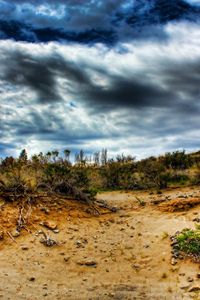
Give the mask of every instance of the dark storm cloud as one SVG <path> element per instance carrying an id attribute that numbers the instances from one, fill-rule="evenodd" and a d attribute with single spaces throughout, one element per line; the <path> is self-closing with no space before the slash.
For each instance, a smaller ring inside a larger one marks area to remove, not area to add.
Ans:
<path id="1" fill-rule="evenodd" d="M 153 38 L 162 39 L 167 37 L 163 30 L 163 25 L 169 22 L 182 20 L 197 21 L 200 19 L 200 8 L 192 4 L 182 0 L 172 0 L 168 1 L 162 0 L 152 0 L 148 1 L 144 0 L 128 0 L 124 1 L 120 0 L 94 1 L 55 1 L 37 1 L 10 1 L 8 4 L 7 1 L 0 1 L 0 39 L 12 38 L 18 41 L 40 42 L 59 41 L 65 41 L 84 43 L 103 43 L 112 45 L 119 41 L 127 41 L 133 38 L 137 39 L 146 38 Z"/>
<path id="2" fill-rule="evenodd" d="M 0 79 L 7 83 L 17 87 L 18 86 L 22 86 L 31 90 L 36 93 L 38 101 L 43 103 L 48 102 L 55 102 L 60 101 L 62 97 L 57 89 L 57 83 L 56 81 L 57 77 L 61 76 L 67 80 L 76 82 L 76 84 L 80 84 L 89 83 L 89 80 L 84 72 L 72 62 L 64 60 L 61 55 L 54 54 L 51 56 L 46 56 L 32 55 L 29 53 L 25 53 L 13 50 L 9 53 L 5 53 L 2 55 L 3 59 L 1 62 L 2 63 Z"/>
<path id="3" fill-rule="evenodd" d="M 137 108 L 148 107 L 160 107 L 169 105 L 172 100 L 174 96 L 172 91 L 163 89 L 156 85 L 149 82 L 144 82 L 140 79 L 136 77 L 129 78 L 125 78 L 123 76 L 116 78 L 112 78 L 109 87 L 92 86 L 88 87 L 85 93 L 85 100 L 88 101 L 95 106 L 96 105 L 102 109 L 111 109 L 119 107 L 133 107 Z"/>
<path id="4" fill-rule="evenodd" d="M 200 60 L 195 60 L 191 62 L 184 61 L 177 63 L 172 60 L 161 64 L 155 60 L 150 66 L 154 68 L 153 73 L 141 76 L 141 71 L 139 70 L 133 74 L 129 72 L 117 74 L 113 74 L 112 69 L 107 66 L 102 66 L 88 62 L 84 59 L 77 61 L 69 57 L 65 57 L 56 50 L 43 54 L 36 51 L 32 54 L 24 50 L 15 49 L 10 51 L 7 49 L 1 51 L 1 72 L 0 79 L 11 88 L 18 88 L 23 87 L 34 92 L 38 103 L 56 103 L 63 100 L 66 92 L 69 100 L 77 101 L 94 111 L 109 111 L 115 109 L 132 107 L 138 109 L 150 107 L 179 107 L 179 110 L 194 111 L 194 114 L 198 108 L 197 104 L 200 94 Z M 58 82 L 60 78 L 62 81 L 62 93 L 61 91 Z M 100 77 L 100 81 L 92 79 L 94 75 Z M 156 81 L 156 77 L 160 80 L 160 84 Z M 100 83 L 102 79 L 106 82 L 104 84 Z"/>

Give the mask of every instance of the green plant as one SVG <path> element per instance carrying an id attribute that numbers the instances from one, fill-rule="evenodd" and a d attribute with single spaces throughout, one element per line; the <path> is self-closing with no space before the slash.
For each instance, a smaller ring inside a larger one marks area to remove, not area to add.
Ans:
<path id="1" fill-rule="evenodd" d="M 182 232 L 177 235 L 176 234 L 177 246 L 177 250 L 185 252 L 187 254 L 193 254 L 200 255 L 200 230 L 198 229 L 194 230 L 190 229 L 183 229 Z"/>

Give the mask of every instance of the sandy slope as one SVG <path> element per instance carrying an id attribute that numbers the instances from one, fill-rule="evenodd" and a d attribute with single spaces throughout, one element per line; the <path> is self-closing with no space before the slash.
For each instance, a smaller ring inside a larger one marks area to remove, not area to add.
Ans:
<path id="1" fill-rule="evenodd" d="M 28 300 L 45 299 L 93 299 L 150 299 L 155 300 L 170 299 L 200 299 L 200 294 L 187 291 L 194 286 L 200 286 L 200 280 L 196 277 L 200 272 L 199 265 L 188 261 L 179 261 L 175 266 L 171 265 L 170 241 L 166 234 L 170 235 L 186 227 L 194 227 L 193 219 L 200 216 L 198 205 L 187 212 L 168 213 L 160 211 L 157 206 L 150 204 L 152 200 L 164 198 L 167 194 L 172 199 L 182 195 L 192 197 L 198 197 L 200 193 L 198 188 L 167 191 L 165 195 L 149 195 L 149 193 L 136 193 L 108 192 L 97 196 L 121 208 L 118 213 L 105 213 L 98 217 L 92 217 L 78 209 L 77 204 L 72 207 L 55 206 L 55 212 L 46 214 L 40 210 L 35 211 L 34 227 L 31 234 L 24 233 L 13 242 L 9 238 L 1 242 L 0 255 L 0 299 L 24 299 Z M 39 224 L 42 220 L 54 220 L 58 225 L 60 232 L 56 234 L 50 231 L 50 236 L 63 244 L 59 246 L 47 247 L 40 243 L 41 235 L 35 236 L 36 230 L 42 228 Z M 144 207 L 139 205 L 136 196 L 147 203 Z M 97 263 L 93 266 L 82 265 L 85 263 Z"/>

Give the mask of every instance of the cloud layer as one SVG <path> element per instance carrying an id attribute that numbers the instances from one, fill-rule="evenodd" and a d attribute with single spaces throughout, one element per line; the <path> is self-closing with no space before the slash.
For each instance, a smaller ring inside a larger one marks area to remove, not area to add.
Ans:
<path id="1" fill-rule="evenodd" d="M 58 41 L 64 43 L 71 41 L 72 42 L 87 43 L 91 44 L 98 43 L 103 43 L 107 45 L 113 45 L 120 41 L 128 41 L 134 39 L 148 38 L 161 39 L 167 38 L 163 26 L 168 23 L 183 20 L 187 20 L 191 22 L 198 22 L 200 18 L 200 8 L 194 1 L 174 0 L 124 0 L 108 0 L 104 1 L 100 0 L 58 1 L 41 0 L 31 1 L 9 1 L 0 0 L 0 39 L 13 39 L 17 41 L 40 42 Z"/>
<path id="2" fill-rule="evenodd" d="M 98 44 L 91 46 L 76 44 L 61 44 L 53 42 L 46 44 L 34 44 L 4 40 L 0 42 L 0 93 L 2 117 L 1 122 L 1 139 L 0 150 L 3 155 L 18 152 L 25 147 L 32 153 L 55 148 L 62 149 L 66 147 L 70 148 L 74 151 L 83 147 L 87 152 L 92 152 L 103 147 L 107 147 L 112 155 L 118 152 L 130 153 L 139 157 L 160 153 L 164 151 L 182 148 L 189 150 L 198 149 L 200 145 L 198 137 L 200 133 L 199 124 L 200 105 L 199 101 L 200 91 L 200 30 L 198 24 L 193 24 L 186 22 L 165 25 L 163 29 L 164 34 L 168 36 L 168 40 L 142 39 L 125 42 L 119 42 L 112 48 L 102 44 Z"/>

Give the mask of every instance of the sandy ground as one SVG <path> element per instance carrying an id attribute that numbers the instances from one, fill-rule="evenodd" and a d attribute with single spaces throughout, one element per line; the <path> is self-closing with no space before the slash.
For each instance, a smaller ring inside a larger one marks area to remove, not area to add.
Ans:
<path id="1" fill-rule="evenodd" d="M 108 192 L 98 195 L 98 199 L 103 199 L 121 209 L 116 213 L 109 213 L 105 211 L 98 217 L 91 216 L 82 210 L 86 208 L 75 203 L 71 204 L 55 203 L 53 208 L 47 203 L 38 204 L 32 211 L 32 222 L 34 226 L 30 226 L 31 233 L 24 232 L 13 241 L 5 234 L 4 240 L 0 241 L 0 299 L 10 300 L 17 299 L 35 300 L 44 299 L 84 299 L 120 299 L 146 299 L 159 300 L 200 299 L 200 292 L 189 292 L 192 287 L 200 287 L 200 271 L 199 264 L 188 261 L 178 261 L 176 265 L 171 265 L 171 250 L 169 236 L 186 227 L 194 228 L 195 223 L 192 219 L 200 217 L 198 205 L 187 211 L 177 212 L 163 212 L 158 205 L 153 205 L 152 201 L 159 199 L 172 199 L 177 198 L 181 201 L 186 197 L 200 197 L 200 188 L 195 187 L 178 190 L 170 190 L 160 195 L 141 192 Z M 57 234 L 47 229 L 44 230 L 54 239 L 63 244 L 47 247 L 40 242 L 41 236 L 37 231 L 44 228 L 39 223 L 46 220 L 55 222 L 60 230 Z M 7 204 L 1 207 L 0 220 L 0 229 L 6 231 L 13 232 L 11 227 L 17 216 L 17 208 Z M 140 205 L 138 199 L 146 202 L 145 206 Z"/>

